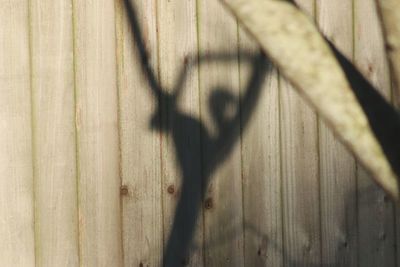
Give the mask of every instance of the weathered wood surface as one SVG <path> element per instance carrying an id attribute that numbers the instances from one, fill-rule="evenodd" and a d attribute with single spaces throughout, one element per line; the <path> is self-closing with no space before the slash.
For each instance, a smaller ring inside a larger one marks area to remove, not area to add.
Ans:
<path id="1" fill-rule="evenodd" d="M 244 233 L 244 266 L 283 266 L 282 249 L 282 212 L 280 154 L 280 135 L 279 120 L 280 116 L 279 99 L 279 77 L 276 69 L 272 69 L 272 64 L 268 60 L 258 63 L 268 70 L 259 82 L 262 87 L 259 101 L 242 136 L 242 166 Z M 255 66 L 243 54 L 239 54 L 241 96 L 243 94 L 252 78 Z M 259 45 L 241 28 L 239 34 L 239 50 L 257 57 L 260 52 Z"/>
<path id="2" fill-rule="evenodd" d="M 227 54 L 228 60 L 212 60 L 202 63 L 199 70 L 201 111 L 200 116 L 204 123 L 205 133 L 202 137 L 202 153 L 204 172 L 203 182 L 204 198 L 204 221 L 205 265 L 218 267 L 222 265 L 237 266 L 243 266 L 244 262 L 243 253 L 243 225 L 241 167 L 240 137 L 238 132 L 230 133 L 235 135 L 236 142 L 229 144 L 230 148 L 223 148 L 224 137 L 220 135 L 224 129 L 213 113 L 218 107 L 211 108 L 211 105 L 220 105 L 224 103 L 212 103 L 211 101 L 217 102 L 227 95 L 232 96 L 237 102 L 240 90 L 239 83 L 238 45 L 238 30 L 235 18 L 231 16 L 218 1 L 210 0 L 198 1 L 199 52 L 200 56 Z M 236 101 L 231 107 L 230 115 L 240 111 Z M 224 95 L 218 100 L 219 95 L 212 95 L 218 92 Z M 237 129 L 241 126 L 236 124 Z M 216 153 L 223 154 L 217 156 Z"/>
<path id="3" fill-rule="evenodd" d="M 394 101 L 398 107 L 400 104 L 400 2 L 396 0 L 374 0 L 377 4 L 378 10 L 384 31 L 385 35 L 386 50 L 391 64 L 393 78 L 396 88 L 392 91 L 395 97 Z"/>
<path id="4" fill-rule="evenodd" d="M 225 266 L 395 266 L 398 262 L 399 220 L 388 197 L 373 183 L 371 178 L 284 78 L 258 55 L 259 49 L 255 41 L 217 0 L 162 0 L 142 1 L 128 0 L 108 1 L 26 0 L 0 1 L 0 141 L 2 148 L 0 155 L 0 266 L 15 266 Z M 373 0 L 324 1 L 298 0 L 299 7 L 316 21 L 323 33 L 350 59 L 354 58 L 361 71 L 390 99 L 390 79 L 378 17 Z M 176 99 L 171 96 L 181 88 Z M 264 0 L 276 4 L 285 2 Z"/>
<path id="5" fill-rule="evenodd" d="M 191 0 L 183 1 L 170 1 L 158 0 L 159 63 L 160 83 L 162 90 L 170 95 L 178 94 L 174 103 L 168 103 L 165 99 L 161 99 L 163 108 L 161 119 L 162 128 L 170 129 L 162 133 L 162 142 L 161 146 L 162 156 L 162 187 L 164 234 L 164 264 L 171 267 L 180 265 L 191 266 L 204 266 L 203 245 L 202 177 L 201 154 L 201 126 L 193 121 L 199 121 L 200 110 L 199 87 L 199 65 L 197 61 L 198 38 L 197 33 L 197 16 L 196 1 Z"/>
<path id="6" fill-rule="evenodd" d="M 280 78 L 280 95 L 281 155 L 282 181 L 283 220 L 284 254 L 284 266 L 312 265 L 313 264 L 317 265 L 321 262 L 320 255 L 321 246 L 320 237 L 320 224 L 318 156 L 318 125 L 316 113 L 310 109 L 297 93 L 291 84 L 282 77 Z M 315 14 L 315 6 L 314 1 L 303 0 L 295 1 L 301 8 L 312 19 Z"/>
<path id="7" fill-rule="evenodd" d="M 72 6 L 68 1 L 60 0 L 41 0 L 37 1 L 31 1 L 30 10 L 32 66 L 32 104 L 34 160 L 35 204 L 36 260 L 37 266 L 78 266 L 79 260 L 77 185 L 75 117 L 74 67 L 72 10 Z"/>
<path id="8" fill-rule="evenodd" d="M 18 0 L 14 1 L 0 1 L 0 115 L 0 218 L 0 266 L 35 266 L 34 221 L 34 197 L 33 176 L 31 106 L 29 42 L 29 0 Z"/>
<path id="9" fill-rule="evenodd" d="M 291 3 L 284 1 L 259 1 L 228 0 L 223 1 L 255 37 L 266 52 L 280 68 L 285 77 L 289 79 L 303 96 L 319 113 L 345 145 L 349 148 L 368 171 L 373 174 L 374 179 L 397 201 L 399 195 L 397 178 L 370 126 L 367 118 L 349 84 L 332 51 L 313 23 Z"/>
<path id="10" fill-rule="evenodd" d="M 76 96 L 76 126 L 77 134 L 79 225 L 80 249 L 80 261 L 82 266 L 122 266 L 122 257 L 120 196 L 119 149 L 118 126 L 118 104 L 115 17 L 114 1 L 101 0 L 99 1 L 73 1 L 74 15 L 74 43 Z"/>
<path id="11" fill-rule="evenodd" d="M 158 63 L 156 23 L 156 6 L 154 1 L 127 1 L 128 5 L 122 0 L 117 2 L 118 77 L 119 97 L 119 119 L 121 159 L 120 165 L 122 180 L 121 194 L 122 200 L 123 244 L 124 266 L 160 266 L 162 261 L 163 243 L 163 226 L 161 190 L 160 138 L 159 134 L 151 129 L 150 124 L 151 117 L 156 111 L 157 101 L 151 94 L 151 90 L 148 79 L 142 71 L 140 66 L 141 59 L 138 50 L 137 36 L 133 34 L 133 16 L 134 15 L 141 27 L 145 45 L 150 57 L 149 62 L 150 66 L 157 69 Z"/>
<path id="12" fill-rule="evenodd" d="M 387 198 L 386 194 L 371 179 L 371 177 L 362 166 L 358 166 L 357 170 L 358 190 L 357 194 L 358 200 L 358 234 L 359 246 L 358 250 L 359 266 L 395 266 L 396 262 L 394 246 L 396 237 L 395 236 L 393 207 L 391 202 Z M 376 87 L 380 89 L 380 93 L 387 99 L 390 100 L 391 94 L 391 84 L 388 66 L 385 54 L 384 42 L 376 10 L 374 0 L 355 0 L 355 41 L 354 45 L 355 51 L 355 63 L 361 71 Z"/>
<path id="13" fill-rule="evenodd" d="M 335 266 L 357 266 L 357 226 L 356 187 L 357 183 L 356 178 L 356 167 L 355 160 L 345 148 L 334 136 L 331 130 L 326 126 L 322 120 L 319 120 L 319 149 L 320 171 L 320 194 L 321 216 L 321 250 L 322 264 L 332 264 Z M 353 5 L 352 1 L 346 1 L 338 0 L 328 1 L 320 0 L 316 2 L 317 24 L 326 37 L 343 53 L 351 60 L 353 56 Z"/>

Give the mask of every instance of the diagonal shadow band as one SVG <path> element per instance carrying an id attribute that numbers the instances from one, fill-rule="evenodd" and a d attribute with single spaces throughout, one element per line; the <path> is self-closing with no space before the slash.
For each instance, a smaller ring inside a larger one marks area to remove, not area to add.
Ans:
<path id="1" fill-rule="evenodd" d="M 378 91 L 357 69 L 329 40 L 328 42 L 345 74 L 356 97 L 368 119 L 369 123 L 374 134 L 381 146 L 391 166 L 399 179 L 400 176 L 400 115 L 397 109 L 386 101 L 382 95 Z"/>

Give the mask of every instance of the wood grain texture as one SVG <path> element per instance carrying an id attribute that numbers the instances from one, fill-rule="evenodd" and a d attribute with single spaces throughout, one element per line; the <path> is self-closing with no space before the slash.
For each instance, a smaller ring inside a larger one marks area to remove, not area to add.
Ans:
<path id="1" fill-rule="evenodd" d="M 358 178 L 358 213 L 359 235 L 359 266 L 395 266 L 395 253 L 394 246 L 395 242 L 394 231 L 394 226 L 393 207 L 386 195 L 370 178 L 366 171 L 359 165 L 357 174 Z M 383 38 L 375 5 L 373 0 L 355 0 L 355 63 L 361 71 L 380 91 L 384 95 L 386 99 L 390 100 L 390 95 L 391 85 L 388 66 L 386 59 Z"/>
<path id="2" fill-rule="evenodd" d="M 161 123 L 170 131 L 164 133 L 162 137 L 162 173 L 164 240 L 164 266 L 171 266 L 183 265 L 188 266 L 204 266 L 203 259 L 203 236 L 202 183 L 200 126 L 199 85 L 198 74 L 199 66 L 197 62 L 198 53 L 197 30 L 197 4 L 195 0 L 176 0 L 170 1 L 158 0 L 159 64 L 161 86 L 165 93 L 172 95 L 179 93 L 175 103 L 160 103 L 164 106 Z"/>
<path id="3" fill-rule="evenodd" d="M 206 129 L 202 137 L 204 174 L 203 181 L 205 200 L 204 222 L 205 266 L 243 266 L 243 233 L 242 196 L 240 141 L 238 130 L 239 125 L 236 125 L 236 133 L 234 142 L 225 143 L 229 136 L 224 136 L 221 124 L 216 115 L 218 107 L 223 108 L 221 102 L 230 101 L 234 102 L 231 108 L 231 113 L 236 113 L 238 109 L 239 84 L 238 67 L 238 30 L 236 21 L 223 7 L 218 1 L 210 0 L 202 0 L 198 2 L 199 26 L 199 56 L 214 54 L 214 55 L 223 54 L 228 55 L 229 60 L 218 60 L 209 62 L 200 66 L 200 89 L 201 117 Z"/>
<path id="4" fill-rule="evenodd" d="M 386 51 L 390 61 L 393 76 L 392 76 L 395 86 L 393 89 L 393 95 L 396 97 L 392 100 L 398 108 L 400 105 L 400 26 L 400 2 L 396 0 L 374 0 L 377 4 L 378 10 L 382 24 L 384 30 L 383 31 L 385 35 Z"/>
<path id="5" fill-rule="evenodd" d="M 34 223 L 34 204 L 32 162 L 32 152 L 31 102 L 30 79 L 28 1 L 24 0 L 0 1 L 0 55 L 0 144 L 1 148 L 0 155 L 0 234 L 1 238 L 0 245 L 0 266 L 19 266 L 24 267 L 35 266 Z"/>
<path id="6" fill-rule="evenodd" d="M 73 50 L 72 7 L 70 2 L 65 0 L 45 1 L 31 1 L 30 11 L 31 15 L 31 32 L 32 70 L 34 142 L 34 163 L 36 219 L 35 227 L 36 241 L 36 266 L 79 266 L 77 190 L 75 127 L 75 118 Z"/>
<path id="7" fill-rule="evenodd" d="M 320 229 L 318 173 L 318 134 L 317 129 L 316 116 L 293 91 L 293 89 L 286 81 L 281 80 L 281 131 L 282 175 L 283 207 L 283 218 L 285 261 L 285 265 L 290 266 L 308 266 L 313 264 L 318 265 L 320 260 Z"/>
<path id="8" fill-rule="evenodd" d="M 262 91 L 255 109 L 242 136 L 243 200 L 244 232 L 245 236 L 244 241 L 244 266 L 283 266 L 282 245 L 282 212 L 281 189 L 280 156 L 280 127 L 278 74 L 276 69 L 272 69 L 271 63 L 269 62 L 268 72 L 262 81 Z M 239 41 L 240 81 L 241 95 L 243 95 L 253 74 L 254 63 L 247 60 L 242 53 L 249 51 L 256 56 L 261 50 L 255 42 L 242 28 L 239 32 Z"/>
<path id="9" fill-rule="evenodd" d="M 184 266 L 394 266 L 400 262 L 400 219 L 388 197 L 344 148 L 325 125 L 294 91 L 295 87 L 279 76 L 278 71 L 260 63 L 256 41 L 238 25 L 236 20 L 219 2 L 248 4 L 257 0 L 125 0 L 132 5 L 130 13 L 124 1 L 90 0 L 0 0 L 0 164 L 0 266 L 130 266 L 155 267 Z M 310 16 L 314 16 L 323 32 L 348 58 L 354 57 L 358 66 L 388 100 L 398 99 L 396 87 L 392 87 L 378 15 L 374 2 L 381 4 L 382 12 L 391 12 L 382 25 L 386 27 L 398 18 L 392 0 L 297 0 L 297 4 Z M 302 21 L 263 35 L 272 44 L 274 33 L 289 33 L 291 37 L 313 25 Z M 288 17 L 285 12 L 276 17 L 293 21 L 298 13 L 285 1 L 259 0 L 293 11 Z M 393 60 L 398 44 L 389 33 L 386 49 Z M 338 87 L 314 86 L 310 79 L 304 88 L 329 92 Z M 282 63 L 290 64 L 302 57 L 297 50 Z M 302 70 L 312 59 L 307 57 L 291 70 Z M 275 41 L 277 50 L 296 42 Z M 329 72 L 336 74 L 337 64 L 327 62 Z M 258 101 L 246 102 L 250 90 Z M 342 88 L 349 89 L 344 81 L 332 79 Z M 379 153 L 366 158 L 382 160 Z M 286 56 L 282 49 L 275 62 Z M 264 20 L 277 14 L 273 11 L 269 16 L 261 15 Z M 319 51 L 331 57 L 329 49 Z M 271 20 L 262 30 L 270 30 Z M 173 98 L 179 87 L 180 97 Z M 250 14 L 261 14 L 257 9 Z"/>
<path id="10" fill-rule="evenodd" d="M 319 265 L 321 261 L 320 254 L 321 245 L 320 240 L 320 215 L 319 188 L 318 125 L 316 113 L 311 110 L 295 91 L 293 87 L 285 80 L 281 78 L 280 86 L 281 120 L 281 150 L 283 206 L 283 229 L 285 258 L 284 259 L 285 266 L 302 266 Z M 304 0 L 296 2 L 304 12 L 313 18 L 315 11 L 314 1 Z"/>
<path id="11" fill-rule="evenodd" d="M 156 1 L 130 1 L 131 5 L 125 5 L 123 0 L 117 2 L 118 69 L 120 128 L 122 188 L 123 224 L 124 266 L 162 266 L 163 240 L 163 234 L 160 156 L 160 134 L 150 127 L 152 116 L 158 112 L 156 108 L 157 100 L 151 93 L 151 89 L 148 82 L 148 78 L 142 71 L 141 60 L 138 50 L 138 35 L 132 35 L 132 25 L 128 18 L 128 6 L 132 7 L 136 15 L 135 19 L 142 30 L 143 40 L 149 55 L 150 66 L 156 69 L 158 65 L 157 52 L 156 9 Z"/>
<path id="12" fill-rule="evenodd" d="M 73 1 L 75 44 L 76 98 L 76 123 L 78 143 L 79 207 L 80 257 L 82 266 L 122 266 L 121 220 L 120 205 L 120 188 L 118 136 L 118 104 L 115 25 L 114 1 L 101 0 L 99 1 Z"/>
<path id="13" fill-rule="evenodd" d="M 321 230 L 321 244 L 322 252 L 321 256 L 323 264 L 331 264 L 334 266 L 357 266 L 357 220 L 356 197 L 356 167 L 354 158 L 334 136 L 331 130 L 320 119 L 319 136 L 320 178 Z M 317 21 L 321 30 L 328 39 L 346 56 L 351 60 L 353 55 L 353 3 L 351 0 L 347 1 L 338 0 L 328 1 L 319 0 L 316 4 Z"/>
<path id="14" fill-rule="evenodd" d="M 285 81 L 281 79 L 281 125 L 282 181 L 283 203 L 283 222 L 285 261 L 285 266 L 302 266 L 319 265 L 320 259 L 320 230 L 318 164 L 318 134 L 316 116 L 295 93 L 290 85 Z"/>

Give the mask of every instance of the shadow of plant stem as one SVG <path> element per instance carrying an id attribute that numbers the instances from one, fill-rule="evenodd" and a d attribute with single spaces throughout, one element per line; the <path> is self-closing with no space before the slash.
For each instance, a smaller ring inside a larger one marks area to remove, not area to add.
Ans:
<path id="1" fill-rule="evenodd" d="M 251 76 L 242 96 L 238 97 L 234 95 L 226 88 L 214 88 L 209 99 L 209 109 L 217 129 L 217 135 L 211 135 L 200 119 L 192 117 L 178 109 L 177 104 L 183 88 L 187 74 L 194 66 L 209 62 L 237 62 L 238 54 L 210 54 L 191 57 L 187 57 L 176 84 L 170 94 L 157 81 L 157 77 L 151 67 L 134 7 L 128 0 L 124 1 L 136 47 L 141 60 L 141 64 L 144 75 L 147 79 L 154 96 L 158 99 L 158 109 L 153 115 L 150 123 L 152 128 L 170 134 L 173 138 L 176 156 L 182 175 L 182 182 L 179 199 L 174 216 L 172 228 L 166 246 L 164 254 L 164 266 L 178 266 L 186 263 L 194 233 L 196 224 L 205 194 L 203 189 L 207 188 L 212 174 L 231 152 L 242 131 L 246 128 L 250 117 L 256 105 L 265 77 L 272 67 L 262 53 L 251 53 L 244 51 L 238 51 L 240 59 L 252 65 Z M 227 112 L 228 107 L 235 107 L 235 114 L 228 117 Z"/>

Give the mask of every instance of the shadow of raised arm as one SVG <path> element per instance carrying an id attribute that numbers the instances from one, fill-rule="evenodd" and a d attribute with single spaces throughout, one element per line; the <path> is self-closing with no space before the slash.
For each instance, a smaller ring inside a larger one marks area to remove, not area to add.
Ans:
<path id="1" fill-rule="evenodd" d="M 241 132 L 243 133 L 247 126 L 250 118 L 255 108 L 260 95 L 261 90 L 265 77 L 272 67 L 265 55 L 261 53 L 255 55 L 249 56 L 245 54 L 247 60 L 249 60 L 252 67 L 251 76 L 247 85 L 245 88 L 244 94 L 239 100 L 227 91 L 222 89 L 214 91 L 210 99 L 210 109 L 218 129 L 218 134 L 210 143 L 207 149 L 205 152 L 209 159 L 205 164 L 205 173 L 207 174 L 213 171 L 218 163 L 222 162 L 231 151 Z M 229 104 L 235 104 L 237 108 L 235 114 L 228 119 L 225 114 Z"/>
<path id="2" fill-rule="evenodd" d="M 158 105 L 151 119 L 151 127 L 169 135 L 172 141 L 177 165 L 180 172 L 181 183 L 171 184 L 178 187 L 175 191 L 178 199 L 168 237 L 164 249 L 162 266 L 171 267 L 179 266 L 188 259 L 197 221 L 201 210 L 205 195 L 205 189 L 210 183 L 212 174 L 227 157 L 240 135 L 240 131 L 245 128 L 254 109 L 261 90 L 264 79 L 270 67 L 264 55 L 247 51 L 236 51 L 232 53 L 208 53 L 204 55 L 193 54 L 186 57 L 183 65 L 179 71 L 179 75 L 173 88 L 164 89 L 158 81 L 157 73 L 151 66 L 134 5 L 127 0 L 123 0 L 129 20 L 134 42 L 134 46 L 139 57 L 143 75 L 149 85 L 153 95 L 157 100 Z M 212 95 L 209 102 L 213 119 L 217 122 L 218 133 L 216 137 L 211 135 L 201 119 L 180 109 L 177 104 L 184 88 L 188 73 L 200 65 L 206 63 L 238 63 L 238 55 L 243 63 L 250 65 L 252 70 L 242 98 L 233 95 L 227 90 L 213 90 Z M 235 114 L 229 118 L 225 115 L 228 104 L 233 104 L 235 108 Z"/>
<path id="3" fill-rule="evenodd" d="M 129 0 L 123 0 L 129 22 L 131 31 L 135 41 L 135 47 L 137 47 L 141 65 L 143 71 L 153 93 L 157 98 L 162 92 L 161 87 L 157 80 L 157 76 L 151 66 L 148 54 L 140 27 L 135 9 L 132 5 Z"/>

